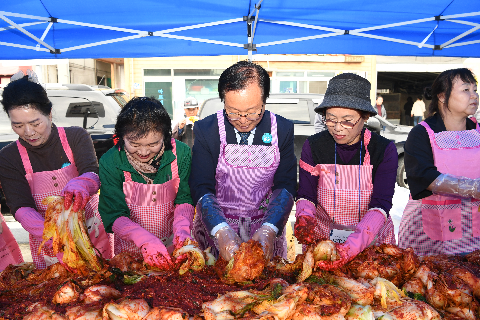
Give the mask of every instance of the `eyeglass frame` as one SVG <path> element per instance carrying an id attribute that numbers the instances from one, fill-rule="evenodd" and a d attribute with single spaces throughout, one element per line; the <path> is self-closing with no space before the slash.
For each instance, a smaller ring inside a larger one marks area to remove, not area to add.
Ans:
<path id="1" fill-rule="evenodd" d="M 330 119 L 327 119 L 325 115 L 324 118 L 324 122 L 326 126 L 331 127 L 335 127 L 337 123 L 341 125 L 343 128 L 348 129 L 353 129 L 359 122 L 359 121 L 364 118 L 362 116 L 354 123 L 347 121 L 334 121 Z M 349 125 L 348 127 L 341 123 L 345 123 L 346 122 L 350 124 L 354 124 L 350 127 Z M 333 125 L 331 125 L 327 124 L 327 120 L 328 121 L 333 123 Z"/>
<path id="2" fill-rule="evenodd" d="M 242 115 L 239 113 L 227 113 L 226 109 L 224 109 L 224 112 L 228 119 L 232 121 L 237 121 L 244 117 L 248 120 L 250 121 L 254 121 L 260 119 L 265 110 L 263 109 L 264 105 L 262 105 L 260 113 L 248 113 L 244 115 Z M 256 115 L 257 117 L 254 119 L 247 118 L 252 115 Z M 239 117 L 237 118 L 231 118 L 230 115 L 236 115 Z"/>

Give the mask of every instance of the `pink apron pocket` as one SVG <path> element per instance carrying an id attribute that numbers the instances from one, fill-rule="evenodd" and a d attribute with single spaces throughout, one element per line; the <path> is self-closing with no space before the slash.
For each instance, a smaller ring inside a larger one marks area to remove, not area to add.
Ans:
<path id="1" fill-rule="evenodd" d="M 473 237 L 480 237 L 480 215 L 479 208 L 480 202 L 472 202 L 472 231 Z"/>
<path id="2" fill-rule="evenodd" d="M 432 240 L 443 241 L 461 239 L 463 235 L 462 228 L 461 199 L 455 199 L 438 196 L 431 196 L 422 200 L 422 213 L 423 229 L 426 235 L 430 237 Z"/>

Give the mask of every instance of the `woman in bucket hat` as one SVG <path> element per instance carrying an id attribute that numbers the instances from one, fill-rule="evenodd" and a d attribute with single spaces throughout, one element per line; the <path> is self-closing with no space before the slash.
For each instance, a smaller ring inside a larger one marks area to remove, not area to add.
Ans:
<path id="1" fill-rule="evenodd" d="M 297 193 L 295 235 L 300 243 L 307 244 L 319 240 L 330 239 L 334 241 L 341 258 L 334 262 L 323 262 L 320 268 L 331 269 L 339 267 L 351 260 L 370 244 L 395 243 L 394 227 L 389 214 L 392 205 L 396 176 L 398 157 L 394 143 L 364 128 L 365 121 L 376 112 L 370 102 L 370 85 L 369 81 L 355 74 L 345 73 L 331 78 L 323 102 L 314 110 L 324 115 L 327 130 L 309 137 L 303 146 L 300 163 L 299 188 Z"/>

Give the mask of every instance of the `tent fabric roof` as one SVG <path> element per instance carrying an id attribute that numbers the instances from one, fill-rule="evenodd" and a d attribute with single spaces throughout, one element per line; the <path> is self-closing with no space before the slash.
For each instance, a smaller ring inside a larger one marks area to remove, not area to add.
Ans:
<path id="1" fill-rule="evenodd" d="M 22 0 L 18 1 L 3 1 L 0 10 L 0 59 L 103 58 L 163 57 L 168 56 L 209 55 L 244 55 L 248 53 L 273 54 L 331 54 L 480 57 L 480 0 L 385 0 L 381 2 L 373 0 L 306 0 L 302 1 L 272 0 L 260 0 L 256 3 L 244 0 L 227 1 L 213 0 L 158 1 L 146 0 L 127 1 L 61 0 Z M 248 15 L 252 19 L 244 21 Z"/>

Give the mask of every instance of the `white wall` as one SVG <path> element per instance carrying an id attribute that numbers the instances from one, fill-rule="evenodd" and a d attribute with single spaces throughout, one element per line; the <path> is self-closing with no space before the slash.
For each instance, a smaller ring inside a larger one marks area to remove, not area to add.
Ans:
<path id="1" fill-rule="evenodd" d="M 69 63 L 70 71 L 70 83 L 79 84 L 96 85 L 95 68 L 95 59 L 70 59 L 70 65 Z"/>

